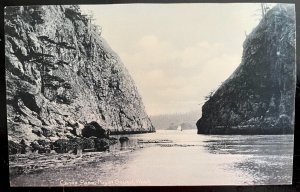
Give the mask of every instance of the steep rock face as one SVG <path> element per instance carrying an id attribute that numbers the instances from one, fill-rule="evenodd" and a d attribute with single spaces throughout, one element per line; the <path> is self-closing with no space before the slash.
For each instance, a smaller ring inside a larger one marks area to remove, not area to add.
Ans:
<path id="1" fill-rule="evenodd" d="M 5 12 L 5 49 L 8 129 L 9 139 L 17 141 L 24 139 L 28 141 L 44 138 L 57 139 L 72 135 L 72 127 L 81 127 L 85 124 L 94 121 L 104 128 L 113 131 L 121 130 L 140 131 L 154 131 L 152 124 L 145 111 L 142 100 L 132 79 L 116 53 L 112 51 L 101 36 L 100 31 L 90 21 L 88 17 L 82 15 L 78 6 L 22 6 L 20 7 L 6 7 Z"/>
<path id="2" fill-rule="evenodd" d="M 294 6 L 288 5 L 277 5 L 266 14 L 258 25 L 246 39 L 241 64 L 235 71 L 209 99 L 202 107 L 202 117 L 197 121 L 198 134 L 284 134 L 293 133 L 294 107 L 296 76 L 295 51 L 295 17 Z"/>

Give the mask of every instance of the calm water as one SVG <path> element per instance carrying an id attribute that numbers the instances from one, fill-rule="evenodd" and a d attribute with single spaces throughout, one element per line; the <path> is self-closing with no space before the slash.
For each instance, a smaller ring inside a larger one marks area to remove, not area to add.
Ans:
<path id="1" fill-rule="evenodd" d="M 52 169 L 32 174 L 22 175 L 11 178 L 11 185 L 36 186 L 42 185 L 51 186 L 66 185 L 70 186 L 79 185 L 114 185 L 119 186 L 130 185 L 229 185 L 268 184 L 290 184 L 292 179 L 293 136 L 292 135 L 234 136 L 217 136 L 197 135 L 196 130 L 178 131 L 158 131 L 155 133 L 135 135 L 131 135 L 129 142 L 111 147 L 111 152 L 104 157 L 99 157 L 99 161 L 69 167 Z M 154 143 L 158 140 L 166 141 L 162 143 Z M 138 149 L 128 153 L 128 151 L 134 148 Z M 125 153 L 114 153 L 117 151 Z M 140 141 L 150 141 L 149 143 Z"/>

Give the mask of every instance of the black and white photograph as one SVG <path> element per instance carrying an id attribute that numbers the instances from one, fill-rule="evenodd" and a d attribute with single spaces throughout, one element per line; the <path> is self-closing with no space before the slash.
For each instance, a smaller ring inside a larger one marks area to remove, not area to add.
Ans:
<path id="1" fill-rule="evenodd" d="M 297 69 L 296 64 L 296 28 L 295 5 L 287 3 L 134 3 L 130 4 L 41 5 L 7 6 L 4 11 L 6 101 L 10 187 L 99 186 L 188 186 L 292 185 L 294 138 L 295 102 Z"/>

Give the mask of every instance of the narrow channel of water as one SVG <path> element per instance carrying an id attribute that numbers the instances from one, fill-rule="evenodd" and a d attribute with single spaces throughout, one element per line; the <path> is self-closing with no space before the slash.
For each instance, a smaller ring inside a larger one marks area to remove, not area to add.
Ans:
<path id="1" fill-rule="evenodd" d="M 109 155 L 99 157 L 98 161 L 79 166 L 63 167 L 31 174 L 17 176 L 11 179 L 11 184 L 15 186 L 41 186 L 59 186 L 63 185 L 70 186 L 82 186 L 105 185 L 122 186 L 130 185 L 147 186 L 152 185 L 156 186 L 173 185 L 237 185 L 260 184 L 290 184 L 292 179 L 293 143 L 293 135 L 268 135 L 246 136 L 235 135 L 227 136 L 219 136 L 197 135 L 196 130 L 176 131 L 167 130 L 169 131 L 158 131 L 155 133 L 132 135 L 128 135 L 129 141 L 122 144 L 111 146 Z M 114 154 L 116 151 L 125 153 Z M 155 141 L 166 141 L 158 143 Z"/>

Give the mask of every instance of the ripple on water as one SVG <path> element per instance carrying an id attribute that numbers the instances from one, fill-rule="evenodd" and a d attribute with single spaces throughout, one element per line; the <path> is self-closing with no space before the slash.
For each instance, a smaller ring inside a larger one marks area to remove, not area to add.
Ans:
<path id="1" fill-rule="evenodd" d="M 133 185 L 236 185 L 259 184 L 287 184 L 291 182 L 292 174 L 293 135 L 273 136 L 264 135 L 256 136 L 243 136 L 239 135 L 227 136 L 219 136 L 197 135 L 195 130 L 181 132 L 175 131 L 158 131 L 154 133 L 135 135 L 128 135 L 131 141 L 122 145 L 113 145 L 110 153 L 84 153 L 81 158 L 74 157 L 66 158 L 65 164 L 61 166 L 57 166 L 63 162 L 65 156 L 61 156 L 57 164 L 46 171 L 30 174 L 22 174 L 11 178 L 11 186 L 77 186 L 110 185 L 114 186 Z M 40 157 L 43 162 L 56 158 L 57 155 Z M 38 160 L 34 158 L 30 160 L 33 164 Z M 29 158 L 24 157 L 24 162 Z"/>

